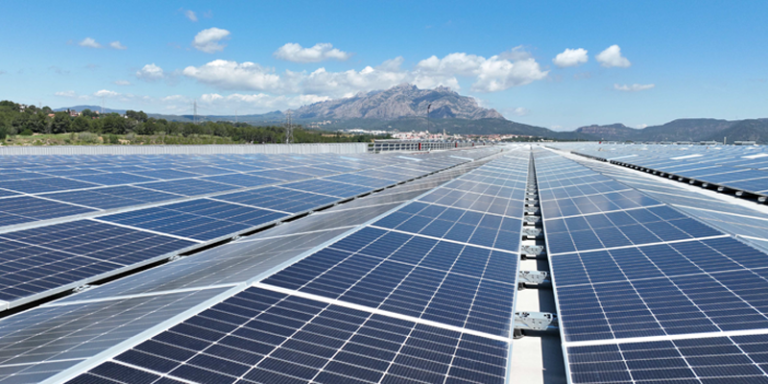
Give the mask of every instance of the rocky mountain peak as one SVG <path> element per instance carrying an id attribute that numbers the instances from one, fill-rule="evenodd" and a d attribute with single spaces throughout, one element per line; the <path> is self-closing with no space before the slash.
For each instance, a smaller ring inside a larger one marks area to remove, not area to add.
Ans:
<path id="1" fill-rule="evenodd" d="M 427 106 L 431 104 L 430 118 L 438 118 L 482 119 L 487 118 L 505 119 L 502 115 L 495 110 L 480 107 L 475 99 L 471 97 L 462 96 L 448 87 L 440 86 L 432 90 L 428 89 L 420 89 L 415 85 L 404 83 L 387 90 L 361 93 L 351 98 L 331 100 L 301 107 L 295 111 L 295 116 L 302 119 L 343 119 L 366 118 L 390 120 L 406 117 L 425 117 L 427 112 Z"/>

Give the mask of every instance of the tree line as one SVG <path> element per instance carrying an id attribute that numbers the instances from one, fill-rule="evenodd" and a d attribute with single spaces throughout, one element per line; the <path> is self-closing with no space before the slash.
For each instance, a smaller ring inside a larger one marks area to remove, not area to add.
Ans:
<path id="1" fill-rule="evenodd" d="M 255 126 L 245 123 L 236 123 L 223 121 L 198 123 L 169 121 L 150 117 L 142 111 L 127 111 L 124 116 L 116 113 L 102 114 L 86 109 L 80 112 L 79 116 L 73 117 L 67 112 L 55 112 L 47 106 L 40 108 L 33 105 L 26 106 L 22 111 L 21 105 L 10 101 L 0 101 L 0 141 L 9 136 L 19 135 L 28 136 L 35 134 L 56 134 L 89 132 L 97 134 L 114 135 L 124 135 L 128 134 L 152 136 L 160 134 L 178 136 L 206 135 L 230 138 L 232 141 L 243 143 L 281 143 L 285 141 L 285 128 L 280 126 Z M 338 132 L 327 132 L 305 129 L 300 126 L 294 128 L 294 143 L 344 142 L 369 142 L 376 136 L 370 135 L 344 135 Z"/>

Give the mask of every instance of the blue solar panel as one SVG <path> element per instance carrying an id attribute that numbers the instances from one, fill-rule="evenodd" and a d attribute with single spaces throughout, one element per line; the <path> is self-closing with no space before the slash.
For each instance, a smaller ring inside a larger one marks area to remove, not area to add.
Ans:
<path id="1" fill-rule="evenodd" d="M 156 181 L 156 179 L 147 177 L 139 176 L 131 174 L 117 172 L 119 173 L 113 173 L 96 175 L 74 176 L 71 178 L 87 182 L 104 185 L 120 185 Z"/>
<path id="2" fill-rule="evenodd" d="M 371 191 L 370 187 L 359 186 L 348 184 L 335 182 L 322 179 L 315 179 L 282 185 L 282 187 L 327 195 L 347 198 L 362 194 Z"/>
<path id="3" fill-rule="evenodd" d="M 133 174 L 140 176 L 163 180 L 170 180 L 177 179 L 198 177 L 199 175 L 197 174 L 170 169 L 162 169 L 160 170 L 154 170 L 144 171 L 130 172 Z"/>
<path id="4" fill-rule="evenodd" d="M 53 289 L 129 265 L 147 260 L 189 247 L 196 243 L 174 238 L 137 231 L 89 220 L 82 220 L 73 222 L 2 234 L 0 237 L 0 300 L 9 301 Z"/>
<path id="5" fill-rule="evenodd" d="M 517 255 L 370 228 L 366 228 L 291 266 L 264 281 L 265 283 L 426 319 L 500 335 L 508 335 L 515 289 Z"/>
<path id="6" fill-rule="evenodd" d="M 764 335 L 740 336 L 703 338 L 573 347 L 566 348 L 570 362 L 571 379 L 573 383 L 608 383 L 613 384 L 628 383 L 712 383 L 768 383 L 766 351 L 768 353 L 768 337 Z"/>
<path id="7" fill-rule="evenodd" d="M 312 176 L 300 173 L 292 172 L 285 170 L 264 170 L 262 171 L 250 172 L 247 174 L 251 175 L 285 181 L 294 181 L 306 179 L 312 177 Z"/>
<path id="8" fill-rule="evenodd" d="M 186 180 L 165 181 L 161 182 L 147 183 L 140 185 L 144 188 L 187 196 L 192 196 L 238 189 L 242 187 L 225 184 L 217 183 L 195 179 L 184 179 Z"/>
<path id="9" fill-rule="evenodd" d="M 234 174 L 228 175 L 207 177 L 200 180 L 205 180 L 244 187 L 253 187 L 277 183 L 279 181 L 274 179 L 250 175 L 238 174 Z"/>
<path id="10" fill-rule="evenodd" d="M 488 214 L 461 209 L 425 204 L 416 202 L 405 207 L 372 224 L 376 226 L 435 237 L 443 239 L 496 248 L 513 252 L 517 252 L 519 248 L 521 221 L 520 219 Z"/>
<path id="11" fill-rule="evenodd" d="M 239 379 L 243 382 L 270 383 L 346 383 L 461 382 L 505 383 L 507 343 L 309 300 L 277 294 L 263 289 L 250 288 L 120 355 L 67 383 L 93 383 L 104 378 L 117 380 L 123 383 L 149 383 L 161 378 L 202 382 L 233 383 Z"/>
<path id="12" fill-rule="evenodd" d="M 38 178 L 31 180 L 24 180 L 6 181 L 0 182 L 0 188 L 26 193 L 38 193 L 58 191 L 78 189 L 89 188 L 99 186 L 95 184 L 83 182 L 67 179 L 50 177 L 52 178 Z"/>
<path id="13" fill-rule="evenodd" d="M 287 216 L 287 214 L 283 213 L 231 204 L 204 199 L 132 211 L 99 218 L 105 221 L 201 240 L 210 240 L 234 234 Z"/>
<path id="14" fill-rule="evenodd" d="M 45 195 L 47 198 L 102 209 L 109 209 L 177 199 L 183 196 L 154 191 L 147 189 L 130 186 L 116 186 L 82 191 L 66 192 Z"/>
<path id="15" fill-rule="evenodd" d="M 291 190 L 278 187 L 268 187 L 249 191 L 239 192 L 231 194 L 216 196 L 215 199 L 271 209 L 287 212 L 296 213 L 327 205 L 338 201 L 338 198 Z"/>
<path id="16" fill-rule="evenodd" d="M 0 226 L 4 226 L 40 220 L 44 220 L 86 213 L 95 211 L 92 209 L 27 196 L 19 196 L 0 199 Z"/>

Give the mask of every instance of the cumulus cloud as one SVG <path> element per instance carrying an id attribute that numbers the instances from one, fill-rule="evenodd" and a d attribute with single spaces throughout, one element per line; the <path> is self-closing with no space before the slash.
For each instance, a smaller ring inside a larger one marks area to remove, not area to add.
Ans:
<path id="1" fill-rule="evenodd" d="M 435 74 L 448 75 L 454 75 L 471 76 L 475 74 L 477 70 L 487 59 L 477 55 L 462 53 L 453 53 L 445 56 L 444 58 L 440 59 L 434 55 L 419 62 L 416 66 L 416 70 Z"/>
<path id="2" fill-rule="evenodd" d="M 120 41 L 114 41 L 109 44 L 111 48 L 119 50 L 123 50 L 127 49 L 127 47 L 121 44 Z"/>
<path id="3" fill-rule="evenodd" d="M 198 21 L 198 19 L 195 12 L 191 10 L 184 10 L 183 12 L 186 17 L 191 21 L 196 22 Z"/>
<path id="4" fill-rule="evenodd" d="M 515 47 L 508 51 L 502 53 L 498 55 L 500 58 L 513 61 L 523 60 L 531 58 L 533 56 L 525 48 L 524 46 L 520 45 Z"/>
<path id="5" fill-rule="evenodd" d="M 655 84 L 640 84 L 624 85 L 614 84 L 614 89 L 619 91 L 630 92 L 634 92 L 646 90 L 651 89 L 655 87 Z"/>
<path id="6" fill-rule="evenodd" d="M 148 81 L 154 81 L 163 78 L 165 74 L 162 68 L 153 63 L 151 64 L 146 64 L 143 68 L 136 72 L 136 77 L 143 80 Z"/>
<path id="7" fill-rule="evenodd" d="M 525 116 L 529 114 L 530 110 L 526 108 L 522 107 L 517 107 L 515 108 L 503 109 L 502 112 L 507 115 L 518 116 Z"/>
<path id="8" fill-rule="evenodd" d="M 97 43 L 93 38 L 87 37 L 86 38 L 79 42 L 78 45 L 89 48 L 102 48 L 101 44 Z"/>
<path id="9" fill-rule="evenodd" d="M 618 67 L 625 68 L 630 66 L 631 64 L 629 60 L 621 55 L 621 48 L 617 45 L 612 45 L 600 53 L 595 57 L 598 62 L 604 67 L 608 68 L 613 67 Z"/>
<path id="10" fill-rule="evenodd" d="M 565 49 L 565 51 L 559 54 L 552 60 L 554 64 L 560 67 L 570 67 L 577 66 L 581 64 L 586 63 L 588 60 L 587 50 L 580 48 L 576 49 Z"/>
<path id="11" fill-rule="evenodd" d="M 289 61 L 302 63 L 317 62 L 328 60 L 335 60 L 344 61 L 350 58 L 351 54 L 335 48 L 329 43 L 320 43 L 316 44 L 312 47 L 304 48 L 299 44 L 295 43 L 287 43 L 273 53 L 276 58 Z"/>
<path id="12" fill-rule="evenodd" d="M 192 46 L 197 49 L 206 53 L 215 53 L 224 49 L 225 45 L 221 44 L 221 40 L 228 38 L 230 34 L 230 32 L 226 30 L 217 28 L 214 27 L 200 31 L 195 37 L 193 41 Z"/>
<path id="13" fill-rule="evenodd" d="M 100 90 L 96 92 L 93 95 L 97 97 L 115 97 L 121 95 L 117 92 L 116 92 L 109 90 Z"/>
<path id="14" fill-rule="evenodd" d="M 283 87 L 283 83 L 280 76 L 274 73 L 273 69 L 263 67 L 258 64 L 250 62 L 238 63 L 234 61 L 220 60 L 215 60 L 199 67 L 189 66 L 182 71 L 183 75 L 213 86 L 225 89 L 240 89 L 263 90 L 274 92 L 279 92 Z"/>
<path id="15" fill-rule="evenodd" d="M 516 60 L 504 59 L 499 55 L 488 58 L 465 53 L 453 53 L 441 58 L 434 56 L 421 61 L 411 70 L 401 68 L 404 59 L 400 57 L 388 60 L 377 66 L 367 66 L 359 70 L 350 70 L 338 72 L 328 71 L 324 66 L 311 72 L 306 71 L 296 72 L 288 70 L 278 74 L 274 68 L 265 67 L 253 62 L 240 62 L 224 60 L 215 60 L 201 66 L 189 66 L 181 72 L 184 76 L 221 89 L 242 90 L 250 90 L 280 94 L 298 93 L 337 97 L 347 97 L 356 93 L 388 88 L 403 83 L 411 83 L 421 88 L 433 88 L 437 86 L 445 86 L 459 90 L 458 76 L 474 78 L 473 90 L 481 92 L 496 92 L 516 86 L 521 86 L 546 77 L 549 72 L 542 70 L 537 62 L 531 57 Z M 524 57 L 518 51 L 518 57 Z"/>
<path id="16" fill-rule="evenodd" d="M 125 80 L 117 80 L 113 82 L 113 84 L 123 86 L 127 86 L 132 84 L 129 81 Z"/>
<path id="17" fill-rule="evenodd" d="M 502 59 L 497 56 L 492 57 L 483 62 L 477 72 L 477 80 L 472 86 L 472 90 L 482 92 L 495 92 L 505 90 L 512 87 L 526 85 L 538 80 L 544 79 L 547 75 L 549 71 L 542 71 L 538 63 L 532 58 L 512 62 L 508 60 Z"/>
<path id="18" fill-rule="evenodd" d="M 236 109 L 245 113 L 260 113 L 277 110 L 294 109 L 306 105 L 318 102 L 330 100 L 328 96 L 321 96 L 308 94 L 304 95 L 290 96 L 280 95 L 276 96 L 263 93 L 253 94 L 244 94 L 236 93 L 224 96 L 219 94 L 214 93 L 202 95 L 199 100 L 200 104 L 212 109 L 219 109 L 224 108 L 229 110 Z"/>
<path id="19" fill-rule="evenodd" d="M 54 96 L 69 98 L 77 98 L 77 95 L 75 91 L 71 90 L 69 91 L 67 91 L 55 92 Z"/>

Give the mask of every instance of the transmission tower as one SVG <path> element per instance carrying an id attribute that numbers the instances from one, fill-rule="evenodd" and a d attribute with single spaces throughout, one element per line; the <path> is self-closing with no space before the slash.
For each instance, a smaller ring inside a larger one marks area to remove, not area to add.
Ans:
<path id="1" fill-rule="evenodd" d="M 193 102 L 193 124 L 198 124 L 197 109 L 197 104 L 195 99 Z"/>
<path id="2" fill-rule="evenodd" d="M 286 144 L 290 144 L 294 142 L 293 130 L 292 121 L 292 111 L 288 110 L 286 113 L 286 127 L 285 125 L 286 131 L 285 142 Z"/>

